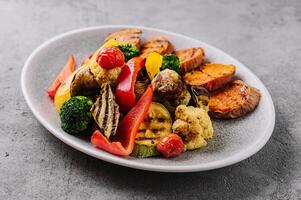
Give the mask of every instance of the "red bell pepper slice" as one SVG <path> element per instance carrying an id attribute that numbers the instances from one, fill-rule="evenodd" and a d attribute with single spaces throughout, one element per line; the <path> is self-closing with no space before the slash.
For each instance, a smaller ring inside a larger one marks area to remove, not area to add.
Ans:
<path id="1" fill-rule="evenodd" d="M 118 127 L 118 131 L 115 137 L 113 142 L 110 142 L 107 137 L 106 137 L 98 130 L 94 132 L 91 138 L 91 143 L 97 146 L 96 147 L 104 150 L 115 155 L 126 156 L 131 154 L 133 150 L 134 146 L 134 142 L 137 134 L 138 129 L 140 125 L 145 118 L 147 114 L 151 104 L 153 95 L 153 90 L 151 86 L 149 86 L 146 91 L 143 95 L 135 105 L 127 114 L 122 120 Z"/>
<path id="2" fill-rule="evenodd" d="M 54 97 L 56 92 L 62 83 L 68 76 L 74 72 L 76 67 L 75 60 L 73 55 L 70 55 L 69 58 L 68 62 L 66 64 L 54 81 L 50 87 L 49 87 L 47 91 L 49 96 Z"/>
<path id="3" fill-rule="evenodd" d="M 136 96 L 134 92 L 134 88 L 136 81 L 137 76 L 139 71 L 144 67 L 145 61 L 143 58 L 137 57 L 133 57 L 135 58 L 130 59 L 124 67 L 123 67 L 118 79 L 118 83 L 116 87 L 116 99 L 118 104 L 119 104 L 121 111 L 126 112 L 127 112 L 135 105 L 136 101 Z"/>

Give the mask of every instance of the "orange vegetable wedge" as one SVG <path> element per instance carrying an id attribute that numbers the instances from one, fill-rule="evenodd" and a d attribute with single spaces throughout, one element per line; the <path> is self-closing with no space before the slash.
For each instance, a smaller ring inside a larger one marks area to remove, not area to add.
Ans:
<path id="1" fill-rule="evenodd" d="M 47 92 L 49 96 L 54 97 L 56 92 L 64 80 L 75 71 L 76 65 L 75 60 L 73 54 L 71 54 L 68 61 L 64 67 L 60 72 L 58 76 L 56 78 L 52 84 L 48 89 Z"/>

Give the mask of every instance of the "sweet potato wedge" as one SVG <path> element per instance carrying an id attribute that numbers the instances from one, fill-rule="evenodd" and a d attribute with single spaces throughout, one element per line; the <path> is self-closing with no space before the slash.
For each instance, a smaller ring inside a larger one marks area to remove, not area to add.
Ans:
<path id="1" fill-rule="evenodd" d="M 144 43 L 143 44 L 141 50 L 141 55 L 140 55 L 142 58 L 146 58 L 151 52 L 156 52 L 162 55 L 166 54 L 170 54 L 174 52 L 174 47 L 170 41 L 166 38 L 162 36 L 152 36 Z"/>
<path id="2" fill-rule="evenodd" d="M 187 48 L 189 49 L 184 49 L 176 51 L 175 54 L 175 55 L 179 57 L 180 61 L 180 65 L 182 74 L 189 72 L 199 67 L 202 63 L 204 59 L 205 55 L 205 53 L 203 49 L 201 48 Z"/>
<path id="3" fill-rule="evenodd" d="M 212 91 L 222 87 L 231 80 L 235 73 L 235 66 L 231 65 L 228 65 L 211 63 L 210 64 L 206 64 L 198 69 L 200 70 L 195 70 L 184 75 L 184 79 L 186 83 L 186 84 L 194 86 L 200 86 L 205 87 L 208 91 Z"/>
<path id="4" fill-rule="evenodd" d="M 128 28 L 126 29 L 122 29 L 118 31 L 114 32 L 110 34 L 106 37 L 105 42 L 111 39 L 113 39 L 117 40 L 119 44 L 131 44 L 139 49 L 140 48 L 141 40 L 141 36 L 142 32 L 140 29 L 132 28 Z"/>
<path id="5" fill-rule="evenodd" d="M 213 117 L 220 118 L 237 118 L 243 116 L 252 111 L 256 108 L 259 102 L 261 96 L 259 90 L 251 86 L 240 80 L 235 80 L 226 87 L 214 93 L 210 98 L 209 103 L 209 107 L 210 113 Z"/>

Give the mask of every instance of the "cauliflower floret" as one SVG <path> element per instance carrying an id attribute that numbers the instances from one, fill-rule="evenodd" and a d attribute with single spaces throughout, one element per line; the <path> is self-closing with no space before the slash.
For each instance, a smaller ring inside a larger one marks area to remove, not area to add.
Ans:
<path id="1" fill-rule="evenodd" d="M 207 146 L 207 142 L 205 140 L 202 136 L 198 134 L 199 135 L 197 135 L 191 140 L 185 143 L 185 150 L 191 150 L 201 148 Z"/>
<path id="2" fill-rule="evenodd" d="M 114 86 L 117 84 L 117 80 L 121 72 L 121 68 L 119 67 L 114 68 L 109 70 L 107 70 L 99 66 L 98 63 L 94 62 L 90 65 L 90 70 L 91 72 L 94 76 L 99 85 L 103 84 L 104 83 L 109 83 Z"/>
<path id="3" fill-rule="evenodd" d="M 187 150 L 191 150 L 203 147 L 207 145 L 206 139 L 212 138 L 213 134 L 213 129 L 211 121 L 209 116 L 207 112 L 203 109 L 190 106 L 181 105 L 176 108 L 175 117 L 176 121 L 174 123 L 172 128 L 174 133 L 175 133 L 182 137 Z"/>

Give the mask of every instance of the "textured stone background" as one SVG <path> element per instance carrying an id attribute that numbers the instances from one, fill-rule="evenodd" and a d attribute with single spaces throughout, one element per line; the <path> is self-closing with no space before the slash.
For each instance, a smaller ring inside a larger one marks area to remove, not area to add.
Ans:
<path id="1" fill-rule="evenodd" d="M 301 38 L 301 1 L 293 0 L 241 1 L 237 0 L 203 1 L 150 1 L 128 0 L 108 1 L 56 0 L 52 1 L 30 0 L 0 0 L 0 111 L 0 199 L 31 199 L 191 199 L 256 199 L 301 199 L 301 114 Z M 59 141 L 38 123 L 25 103 L 20 88 L 20 76 L 22 67 L 26 59 L 37 46 L 46 40 L 60 33 L 78 28 L 106 24 L 125 24 L 149 26 L 181 33 L 207 42 L 222 49 L 245 64 L 260 77 L 272 94 L 276 110 L 276 125 L 272 138 L 260 152 L 241 163 L 222 169 L 199 173 L 183 174 L 169 174 L 146 172 L 117 166 L 92 158 L 77 151 Z"/>

